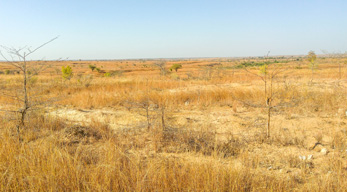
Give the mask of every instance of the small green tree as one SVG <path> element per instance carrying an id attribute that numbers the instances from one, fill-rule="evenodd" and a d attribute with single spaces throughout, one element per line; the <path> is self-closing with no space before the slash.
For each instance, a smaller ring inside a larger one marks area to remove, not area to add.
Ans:
<path id="1" fill-rule="evenodd" d="M 93 72 L 96 67 L 95 65 L 94 65 L 89 65 L 89 67 Z"/>
<path id="2" fill-rule="evenodd" d="M 182 65 L 180 64 L 174 64 L 170 67 L 170 71 L 175 70 L 177 72 L 179 68 L 180 70 L 182 67 Z"/>
<path id="3" fill-rule="evenodd" d="M 314 51 L 309 51 L 309 54 L 308 52 L 307 58 L 309 62 L 309 67 L 311 70 L 312 74 L 311 79 L 311 83 L 313 80 L 314 70 L 318 67 L 315 61 L 316 61 L 317 56 L 316 55 Z"/>
<path id="4" fill-rule="evenodd" d="M 67 80 L 70 80 L 73 76 L 72 68 L 69 66 L 65 66 L 67 67 L 62 66 L 62 77 Z"/>
<path id="5" fill-rule="evenodd" d="M 271 135 L 270 133 L 271 131 L 271 125 L 272 109 L 278 107 L 283 107 L 287 105 L 287 103 L 283 101 L 283 97 L 282 99 L 275 95 L 278 95 L 278 91 L 274 85 L 278 76 L 286 70 L 287 69 L 276 63 L 269 64 L 271 63 L 268 61 L 270 50 L 265 57 L 264 65 L 260 66 L 258 74 L 251 71 L 245 67 L 243 68 L 245 71 L 258 77 L 263 81 L 264 85 L 264 99 L 263 104 L 258 105 L 256 104 L 244 103 L 250 106 L 265 108 L 267 109 L 267 113 L 266 134 L 267 138 L 269 139 Z M 275 103 L 272 101 L 277 100 Z"/>

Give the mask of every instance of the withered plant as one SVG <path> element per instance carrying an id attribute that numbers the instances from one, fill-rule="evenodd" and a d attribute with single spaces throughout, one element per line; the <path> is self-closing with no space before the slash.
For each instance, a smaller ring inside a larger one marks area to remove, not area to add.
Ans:
<path id="1" fill-rule="evenodd" d="M 1 65 L 9 65 L 15 68 L 20 71 L 20 76 L 21 82 L 18 89 L 14 91 L 10 89 L 5 89 L 1 91 L 1 95 L 8 98 L 13 101 L 12 106 L 8 109 L 3 109 L 3 111 L 16 114 L 14 120 L 18 121 L 16 126 L 19 139 L 20 141 L 20 131 L 26 127 L 25 123 L 27 116 L 29 112 L 34 110 L 39 106 L 50 101 L 50 99 L 47 100 L 43 98 L 42 90 L 34 89 L 34 85 L 37 80 L 35 76 L 49 67 L 46 62 L 42 60 L 36 61 L 30 61 L 29 58 L 30 56 L 46 45 L 57 39 L 59 37 L 56 37 L 48 41 L 33 49 L 27 46 L 20 48 L 9 47 L 1 45 L 0 55 L 6 61 Z"/>

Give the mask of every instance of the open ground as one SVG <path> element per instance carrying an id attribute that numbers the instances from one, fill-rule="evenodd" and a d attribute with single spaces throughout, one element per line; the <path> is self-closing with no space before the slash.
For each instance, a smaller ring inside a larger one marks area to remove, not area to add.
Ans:
<path id="1" fill-rule="evenodd" d="M 200 191 L 345 191 L 347 187 L 347 58 L 323 56 L 317 58 L 315 68 L 310 68 L 307 57 L 288 57 L 218 58 L 193 59 L 89 61 L 45 61 L 40 63 L 49 67 L 44 71 L 33 75 L 28 85 L 32 98 L 39 103 L 25 118 L 25 127 L 17 134 L 17 113 L 9 112 L 21 108 L 21 99 L 22 74 L 6 62 L 0 64 L 0 108 L 1 112 L 0 143 L 0 191 Z M 71 66 L 73 73 L 71 80 L 62 78 L 61 66 Z M 183 68 L 169 70 L 174 64 Z M 38 61 L 32 61 L 27 65 L 36 65 Z"/>

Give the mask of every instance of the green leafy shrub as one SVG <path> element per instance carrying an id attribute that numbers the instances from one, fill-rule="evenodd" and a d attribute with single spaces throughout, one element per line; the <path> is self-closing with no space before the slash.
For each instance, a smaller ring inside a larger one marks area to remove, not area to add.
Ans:
<path id="1" fill-rule="evenodd" d="M 93 72 L 96 67 L 95 65 L 94 65 L 89 65 L 89 67 Z"/>
<path id="2" fill-rule="evenodd" d="M 70 80 L 73 76 L 72 68 L 69 66 L 65 66 L 67 67 L 62 66 L 62 77 L 67 80 Z"/>
<path id="3" fill-rule="evenodd" d="M 175 70 L 177 72 L 179 68 L 180 70 L 182 67 L 182 65 L 180 64 L 174 64 L 170 67 L 170 71 Z"/>

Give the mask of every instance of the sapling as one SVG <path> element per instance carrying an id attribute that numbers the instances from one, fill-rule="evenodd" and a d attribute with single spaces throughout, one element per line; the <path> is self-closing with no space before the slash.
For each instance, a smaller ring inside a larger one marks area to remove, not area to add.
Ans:
<path id="1" fill-rule="evenodd" d="M 271 64 L 271 67 L 270 65 L 268 61 L 267 62 L 269 51 L 265 58 L 264 66 L 263 64 L 259 69 L 259 74 L 252 72 L 246 68 L 244 68 L 245 71 L 254 75 L 258 77 L 263 81 L 264 85 L 264 90 L 263 88 L 264 94 L 264 104 L 257 106 L 259 105 L 247 104 L 248 105 L 249 105 L 257 107 L 265 107 L 267 110 L 266 134 L 267 138 L 270 138 L 271 128 L 271 113 L 273 108 L 279 106 L 284 105 L 284 103 L 277 103 L 275 107 L 273 104 L 273 101 L 275 97 L 275 94 L 273 85 L 277 76 L 286 70 L 287 69 L 283 68 L 275 63 Z"/>
<path id="2" fill-rule="evenodd" d="M 316 61 L 317 57 L 314 51 L 310 51 L 307 56 L 307 58 L 309 62 L 309 68 L 310 68 L 312 73 L 310 74 L 312 74 L 311 79 L 311 83 L 313 80 L 314 70 L 318 67 L 315 61 Z"/>

